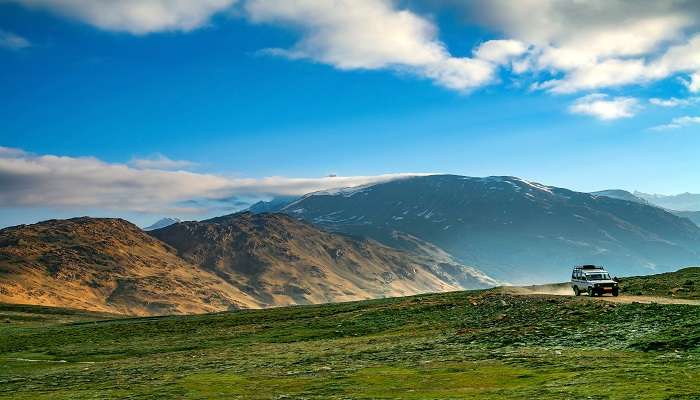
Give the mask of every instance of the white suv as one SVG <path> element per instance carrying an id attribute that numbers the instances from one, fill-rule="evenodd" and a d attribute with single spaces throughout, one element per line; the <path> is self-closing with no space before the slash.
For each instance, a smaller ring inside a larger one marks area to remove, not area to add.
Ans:
<path id="1" fill-rule="evenodd" d="M 586 292 L 590 296 L 601 296 L 608 293 L 618 297 L 619 291 L 618 282 L 610 277 L 609 274 L 603 267 L 591 265 L 575 266 L 572 273 L 571 284 L 576 296 L 579 296 L 582 292 Z"/>

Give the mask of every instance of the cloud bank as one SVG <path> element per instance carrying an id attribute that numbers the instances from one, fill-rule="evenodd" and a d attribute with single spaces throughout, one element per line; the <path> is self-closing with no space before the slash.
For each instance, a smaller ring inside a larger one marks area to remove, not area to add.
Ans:
<path id="1" fill-rule="evenodd" d="M 108 163 L 92 157 L 70 157 L 51 155 L 34 155 L 15 148 L 0 147 L 0 207 L 46 207 L 72 209 L 98 208 L 102 209 L 154 213 L 204 213 L 207 201 L 219 201 L 244 196 L 301 195 L 314 191 L 376 183 L 420 174 L 391 174 L 372 176 L 347 176 L 312 178 L 267 177 L 258 179 L 229 177 L 220 175 L 148 168 L 144 169 L 125 164 Z"/>
<path id="2" fill-rule="evenodd" d="M 190 31 L 206 25 L 214 14 L 225 10 L 234 5 L 236 0 L 13 0 L 16 2 L 31 8 L 46 10 L 85 22 L 98 28 L 110 31 L 126 32 L 138 35 L 166 31 Z"/>

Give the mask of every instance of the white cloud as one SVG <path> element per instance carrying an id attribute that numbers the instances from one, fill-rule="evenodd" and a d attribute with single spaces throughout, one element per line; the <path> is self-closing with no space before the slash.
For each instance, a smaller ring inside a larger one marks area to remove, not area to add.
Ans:
<path id="1" fill-rule="evenodd" d="M 674 118 L 670 123 L 653 127 L 650 129 L 653 130 L 659 131 L 677 129 L 693 125 L 697 125 L 700 124 L 700 116 L 684 116 L 682 117 Z"/>
<path id="2" fill-rule="evenodd" d="M 700 102 L 700 97 L 693 97 L 682 99 L 673 97 L 668 99 L 656 98 L 650 98 L 649 101 L 652 104 L 657 106 L 670 108 L 675 107 L 683 107 L 691 105 Z"/>
<path id="3" fill-rule="evenodd" d="M 197 164 L 193 162 L 185 160 L 173 160 L 161 154 L 154 154 L 153 156 L 146 158 L 134 158 L 128 164 L 139 169 L 153 169 L 172 170 L 187 169 L 196 166 Z"/>
<path id="4" fill-rule="evenodd" d="M 31 46 L 31 43 L 26 39 L 16 34 L 6 31 L 0 30 L 0 48 L 3 48 L 13 50 L 19 50 Z"/>
<path id="5" fill-rule="evenodd" d="M 199 200 L 223 200 L 238 196 L 299 195 L 314 191 L 342 187 L 348 187 L 391 180 L 416 174 L 391 174 L 372 176 L 356 176 L 309 178 L 268 177 L 259 179 L 226 177 L 221 175 L 151 169 L 140 169 L 117 163 L 108 163 L 92 157 L 69 157 L 50 155 L 33 155 L 18 149 L 0 147 L 0 207 L 46 207 L 70 209 L 77 208 L 84 209 L 93 208 L 141 212 L 162 212 L 195 213 L 207 211 L 196 205 Z"/>
<path id="6" fill-rule="evenodd" d="M 491 40 L 483 43 L 475 50 L 474 54 L 477 58 L 497 64 L 505 64 L 514 58 L 523 54 L 527 51 L 527 46 L 523 43 L 516 40 Z"/>
<path id="7" fill-rule="evenodd" d="M 696 37 L 686 37 L 687 33 L 697 29 L 700 18 L 700 8 L 697 2 L 665 0 L 654 1 L 610 0 L 592 0 L 584 2 L 549 0 L 522 0 L 515 2 L 504 0 L 476 0 L 468 2 L 453 2 L 473 15 L 477 22 L 499 31 L 508 37 L 534 46 L 526 63 L 520 63 L 515 72 L 549 73 L 554 79 L 539 81 L 532 86 L 558 93 L 566 93 L 645 83 L 666 78 L 678 73 L 695 73 L 700 70 L 700 43 Z"/>
<path id="8" fill-rule="evenodd" d="M 11 0 L 32 8 L 44 9 L 76 19 L 104 30 L 128 32 L 134 34 L 144 34 L 163 31 L 190 31 L 205 25 L 214 14 L 230 8 L 237 0 Z"/>
<path id="9" fill-rule="evenodd" d="M 569 107 L 569 111 L 573 113 L 592 116 L 601 120 L 612 120 L 632 117 L 640 107 L 637 99 L 626 97 L 620 97 L 610 98 L 608 95 L 596 93 L 578 99 Z"/>
<path id="10" fill-rule="evenodd" d="M 397 8 L 396 2 L 388 0 L 330 0 L 326 1 L 304 0 L 248 0 L 245 6 L 248 16 L 253 22 L 279 24 L 295 27 L 302 32 L 302 37 L 293 47 L 286 49 L 275 48 L 266 50 L 268 54 L 281 55 L 294 59 L 304 58 L 331 65 L 341 70 L 362 69 L 392 69 L 428 78 L 447 88 L 464 91 L 488 84 L 495 80 L 495 71 L 499 62 L 522 52 L 515 41 L 496 41 L 477 51 L 476 57 L 453 57 L 437 36 L 437 29 L 433 23 L 409 10 Z"/>

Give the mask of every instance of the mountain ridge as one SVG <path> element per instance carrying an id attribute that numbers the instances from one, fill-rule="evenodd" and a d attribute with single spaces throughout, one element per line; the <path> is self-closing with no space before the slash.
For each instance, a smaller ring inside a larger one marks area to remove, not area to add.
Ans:
<path id="1" fill-rule="evenodd" d="M 361 241 L 323 231 L 284 215 L 270 214 L 253 215 L 249 213 L 231 215 L 200 222 L 182 222 L 147 233 L 126 220 L 82 217 L 65 220 L 51 220 L 31 225 L 22 225 L 0 230 L 0 302 L 57 306 L 131 315 L 187 314 L 286 305 L 344 301 L 429 292 L 493 286 L 496 282 L 474 269 L 455 263 L 447 255 L 423 256 L 410 254 L 369 241 Z M 186 236 L 184 242 L 179 242 L 167 233 L 174 233 L 197 233 Z M 197 252 L 183 251 L 183 243 L 196 246 Z M 217 241 L 223 235 L 232 240 L 222 247 Z M 161 240 L 158 235 L 170 239 L 179 249 Z"/>

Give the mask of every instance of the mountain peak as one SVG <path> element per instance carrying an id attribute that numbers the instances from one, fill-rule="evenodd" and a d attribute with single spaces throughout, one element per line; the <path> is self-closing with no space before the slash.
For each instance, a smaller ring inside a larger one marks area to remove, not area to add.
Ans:
<path id="1" fill-rule="evenodd" d="M 700 262 L 700 231 L 697 226 L 662 209 L 645 204 L 641 201 L 633 202 L 602 195 L 577 192 L 509 176 L 469 177 L 450 175 L 431 175 L 386 182 L 359 190 L 307 196 L 285 207 L 282 211 L 333 231 L 369 237 L 391 246 L 405 248 L 407 244 L 397 239 L 396 232 L 402 232 L 438 246 L 465 264 L 476 266 L 498 279 L 513 282 L 530 282 L 534 279 L 547 280 L 565 280 L 571 265 L 588 263 L 607 264 L 621 273 L 641 274 Z"/>
<path id="2" fill-rule="evenodd" d="M 177 223 L 182 222 L 182 220 L 178 218 L 166 217 L 159 220 L 151 225 L 144 228 L 142 229 L 145 231 L 150 231 L 166 227 Z"/>

